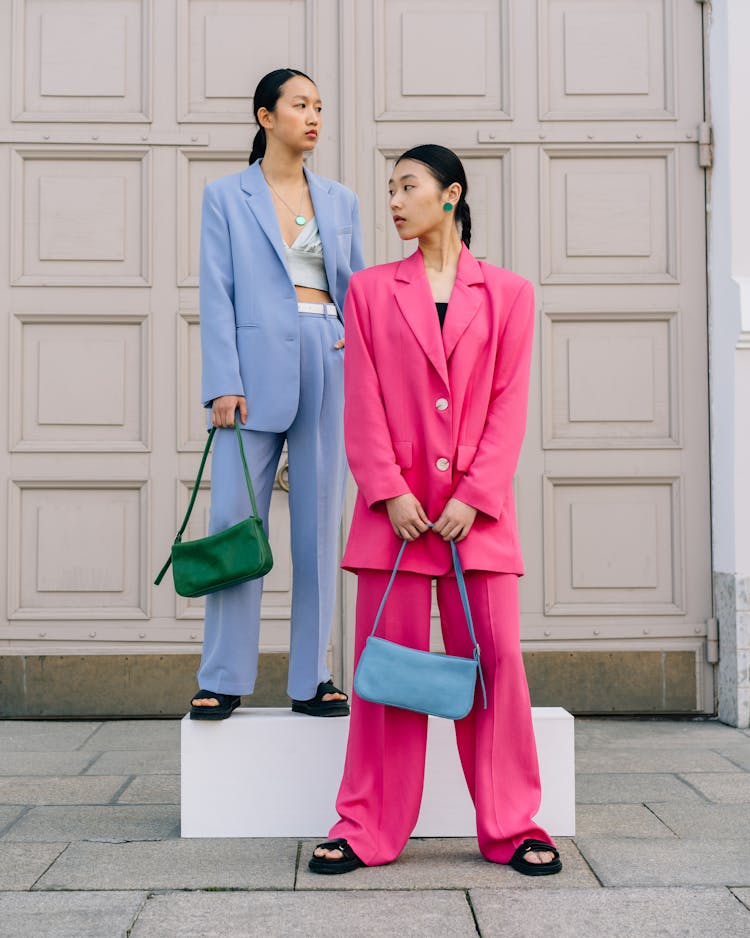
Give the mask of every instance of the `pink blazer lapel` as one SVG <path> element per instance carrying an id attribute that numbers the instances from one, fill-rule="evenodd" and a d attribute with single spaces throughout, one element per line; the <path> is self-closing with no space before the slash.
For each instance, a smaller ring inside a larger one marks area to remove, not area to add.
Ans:
<path id="1" fill-rule="evenodd" d="M 417 251 L 398 265 L 395 275 L 395 297 L 398 305 L 424 352 L 446 385 L 448 384 L 447 360 L 436 309 L 425 273 L 421 252 Z"/>
<path id="2" fill-rule="evenodd" d="M 484 278 L 480 264 L 464 245 L 463 245 L 458 265 L 457 274 L 447 311 L 442 333 L 442 343 L 446 360 L 450 358 L 458 342 L 477 313 L 482 299 L 482 291 L 475 286 L 484 283 Z"/>

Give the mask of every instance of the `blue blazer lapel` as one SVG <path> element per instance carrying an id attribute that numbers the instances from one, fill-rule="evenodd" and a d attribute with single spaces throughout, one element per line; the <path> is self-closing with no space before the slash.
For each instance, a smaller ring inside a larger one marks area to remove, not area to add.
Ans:
<path id="1" fill-rule="evenodd" d="M 268 186 L 261 172 L 260 163 L 256 161 L 241 174 L 241 187 L 247 195 L 247 203 L 265 234 L 274 248 L 282 264 L 286 269 L 286 253 L 276 213 Z"/>
<path id="2" fill-rule="evenodd" d="M 307 180 L 323 248 L 324 263 L 329 287 L 328 291 L 332 298 L 336 296 L 337 260 L 338 241 L 337 240 L 332 188 L 308 169 L 304 169 Z"/>
<path id="3" fill-rule="evenodd" d="M 476 315 L 482 299 L 482 291 L 475 285 L 485 283 L 481 267 L 478 262 L 464 245 L 463 245 L 458 265 L 456 278 L 450 298 L 442 333 L 442 340 L 446 359 L 449 359 L 458 342 Z"/>
<path id="4" fill-rule="evenodd" d="M 448 385 L 448 376 L 446 356 L 441 335 L 438 316 L 425 273 L 421 252 L 417 250 L 414 254 L 400 263 L 395 272 L 395 297 L 398 305 L 424 352 L 446 385 Z"/>

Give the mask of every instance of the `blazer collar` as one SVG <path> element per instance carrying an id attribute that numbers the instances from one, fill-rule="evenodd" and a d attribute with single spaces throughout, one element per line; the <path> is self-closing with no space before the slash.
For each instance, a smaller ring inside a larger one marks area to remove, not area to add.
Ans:
<path id="1" fill-rule="evenodd" d="M 476 285 L 484 283 L 484 276 L 480 265 L 466 247 L 462 246 L 456 278 L 449 302 L 442 334 L 425 270 L 422 254 L 419 249 L 397 266 L 395 277 L 397 282 L 395 292 L 398 305 L 425 353 L 444 381 L 448 383 L 447 362 L 461 337 L 478 311 L 481 301 L 482 294 Z"/>
<path id="2" fill-rule="evenodd" d="M 286 267 L 286 252 L 270 190 L 261 169 L 260 161 L 256 161 L 240 174 L 240 186 L 247 195 L 247 203 L 276 252 L 282 264 Z M 335 219 L 333 205 L 332 185 L 304 167 L 323 248 L 324 262 L 329 285 L 329 293 L 334 296 L 337 268 Z"/>

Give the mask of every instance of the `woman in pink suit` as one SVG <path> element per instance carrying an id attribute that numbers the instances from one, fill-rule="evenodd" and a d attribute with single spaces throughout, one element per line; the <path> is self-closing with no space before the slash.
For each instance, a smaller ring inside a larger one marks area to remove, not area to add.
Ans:
<path id="1" fill-rule="evenodd" d="M 512 481 L 525 429 L 534 310 L 532 285 L 513 273 L 476 260 L 468 250 L 471 225 L 464 168 L 455 154 L 443 147 L 428 144 L 408 150 L 397 160 L 389 185 L 391 213 L 402 240 L 419 238 L 419 249 L 406 260 L 369 268 L 353 275 L 346 300 L 345 447 L 359 491 L 342 566 L 358 574 L 355 662 L 362 652 L 402 540 L 410 541 L 378 628 L 379 637 L 428 651 L 432 581 L 435 577 L 446 653 L 471 658 L 472 648 L 451 563 L 450 539 L 458 543 L 487 687 L 488 709 L 479 698 L 467 717 L 455 723 L 461 763 L 476 811 L 479 848 L 486 858 L 533 876 L 559 872 L 560 858 L 548 834 L 532 822 L 540 803 L 540 784 L 528 689 L 520 650 L 518 580 L 523 571 L 513 500 Z M 400 854 L 418 819 L 423 783 L 428 717 L 414 712 L 367 702 L 354 695 L 344 775 L 336 804 L 340 819 L 308 863 L 313 872 L 337 873 L 390 862 Z"/>

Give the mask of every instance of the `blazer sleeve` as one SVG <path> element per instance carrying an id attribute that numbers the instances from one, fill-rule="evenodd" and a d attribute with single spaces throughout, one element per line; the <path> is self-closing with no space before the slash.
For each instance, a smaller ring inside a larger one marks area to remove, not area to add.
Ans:
<path id="1" fill-rule="evenodd" d="M 346 449 L 349 465 L 357 485 L 369 508 L 383 500 L 411 492 L 396 460 L 386 416 L 380 383 L 373 358 L 368 305 L 356 277 L 351 280 L 345 303 L 346 339 L 344 362 L 344 429 Z"/>
<path id="2" fill-rule="evenodd" d="M 204 189 L 202 212 L 199 290 L 200 294 L 200 322 L 202 365 L 202 403 L 208 408 L 214 398 L 226 395 L 244 396 L 236 338 L 236 323 L 234 305 L 234 276 L 229 228 L 224 212 L 210 184 Z"/>
<path id="3" fill-rule="evenodd" d="M 528 281 L 520 290 L 513 303 L 500 340 L 495 366 L 491 398 L 484 429 L 471 465 L 453 492 L 453 496 L 496 520 L 500 517 L 516 468 L 526 428 L 531 355 L 533 340 L 535 306 L 533 287 Z"/>

